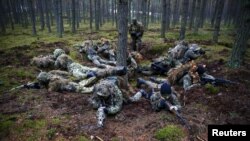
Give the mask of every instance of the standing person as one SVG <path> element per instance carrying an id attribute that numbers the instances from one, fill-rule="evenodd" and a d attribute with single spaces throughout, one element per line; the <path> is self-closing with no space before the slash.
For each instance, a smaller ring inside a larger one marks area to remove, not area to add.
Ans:
<path id="1" fill-rule="evenodd" d="M 144 27 L 143 27 L 142 23 L 138 22 L 136 18 L 134 18 L 133 17 L 132 22 L 129 27 L 129 33 L 132 39 L 132 50 L 134 51 L 138 51 L 141 46 L 141 39 L 143 35 L 144 31 Z"/>

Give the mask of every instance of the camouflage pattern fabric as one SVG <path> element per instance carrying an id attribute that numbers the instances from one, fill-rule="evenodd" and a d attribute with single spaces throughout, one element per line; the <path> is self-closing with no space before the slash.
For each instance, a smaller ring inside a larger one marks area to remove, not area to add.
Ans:
<path id="1" fill-rule="evenodd" d="M 108 114 L 115 114 L 121 110 L 123 101 L 123 98 L 121 90 L 119 89 L 117 85 L 116 85 L 111 81 L 107 80 L 103 80 L 94 86 L 94 91 L 93 95 L 91 99 L 91 103 L 93 107 L 94 108 L 96 109 L 102 106 L 105 106 Z"/>
<path id="2" fill-rule="evenodd" d="M 55 61 L 55 59 L 53 55 L 48 55 L 46 56 L 42 56 L 34 57 L 31 62 L 32 65 L 34 65 L 39 68 L 50 68 L 54 67 Z"/>

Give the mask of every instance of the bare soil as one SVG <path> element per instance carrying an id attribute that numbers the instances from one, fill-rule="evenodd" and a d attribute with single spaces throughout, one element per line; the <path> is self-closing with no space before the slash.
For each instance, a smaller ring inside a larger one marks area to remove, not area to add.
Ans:
<path id="1" fill-rule="evenodd" d="M 66 93 L 49 92 L 45 89 L 37 90 L 31 90 L 23 89 L 12 92 L 5 92 L 0 97 L 0 114 L 9 115 L 24 113 L 28 119 L 34 120 L 39 119 L 45 119 L 49 121 L 52 119 L 57 118 L 61 120 L 61 124 L 48 123 L 47 129 L 56 129 L 56 135 L 51 138 L 55 140 L 61 136 L 69 140 L 78 135 L 83 135 L 90 138 L 90 136 L 97 136 L 105 140 L 110 140 L 113 138 L 124 140 L 155 140 L 154 133 L 159 129 L 171 124 L 178 124 L 187 133 L 187 137 L 183 140 L 199 140 L 198 138 L 206 140 L 207 136 L 207 124 L 250 124 L 250 98 L 248 86 L 250 85 L 250 71 L 243 67 L 237 70 L 231 70 L 227 69 L 223 60 L 217 60 L 212 63 L 202 62 L 206 64 L 210 74 L 215 76 L 227 78 L 233 81 L 239 82 L 239 85 L 232 85 L 218 86 L 221 91 L 217 94 L 211 94 L 203 87 L 199 87 L 192 89 L 186 93 L 185 105 L 182 110 L 182 114 L 193 128 L 189 131 L 181 125 L 174 115 L 167 111 L 154 112 L 151 108 L 149 101 L 144 99 L 137 103 L 125 104 L 121 112 L 114 116 L 110 116 L 106 119 L 104 128 L 96 128 L 96 112 L 89 104 L 88 100 L 91 95 L 74 93 Z M 10 51 L 0 50 L 1 55 L 0 59 L 5 61 L 0 62 L 1 67 L 8 65 L 15 65 L 29 68 L 29 61 L 33 56 L 26 54 L 31 49 L 30 46 L 17 47 Z M 66 48 L 67 43 L 59 42 L 48 44 L 41 42 L 36 49 L 37 54 L 42 54 L 51 53 L 53 49 L 59 47 Z M 181 86 L 175 86 L 182 96 L 184 93 Z M 16 136 L 10 136 L 5 139 L 12 140 L 17 140 Z M 228 51 L 224 51 L 220 54 L 223 54 Z M 21 82 L 24 80 L 14 80 Z M 79 61 L 83 63 L 80 57 Z M 16 61 L 18 60 L 25 60 L 23 61 Z"/>

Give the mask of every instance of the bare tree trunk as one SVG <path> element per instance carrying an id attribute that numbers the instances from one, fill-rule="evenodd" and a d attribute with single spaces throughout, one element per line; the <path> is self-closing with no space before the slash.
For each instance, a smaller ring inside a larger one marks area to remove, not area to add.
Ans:
<path id="1" fill-rule="evenodd" d="M 38 2 L 38 8 L 40 16 L 40 18 L 41 30 L 44 30 L 45 25 L 44 18 L 43 6 L 43 2 L 40 0 L 36 1 Z"/>
<path id="2" fill-rule="evenodd" d="M 118 0 L 118 41 L 117 58 L 117 65 L 120 66 L 127 66 L 127 40 L 128 22 L 128 18 L 127 20 L 128 12 L 128 1 L 126 0 Z M 125 84 L 127 87 L 128 83 L 128 78 L 126 74 L 125 79 Z"/>
<path id="3" fill-rule="evenodd" d="M 196 9 L 195 16 L 196 14 L 195 22 L 194 31 L 193 29 L 194 34 L 197 34 L 198 33 L 199 25 L 201 17 L 200 18 L 201 4 L 201 0 L 197 0 Z"/>
<path id="4" fill-rule="evenodd" d="M 33 1 L 32 0 L 28 0 L 30 14 L 32 26 L 32 35 L 36 35 L 37 34 L 36 29 L 36 27 L 35 22 L 36 24 L 35 17 L 35 12 L 33 6 Z"/>
<path id="5" fill-rule="evenodd" d="M 44 5 L 46 17 L 46 25 L 48 29 L 49 34 L 51 31 L 50 21 L 49 14 L 48 6 L 48 2 L 47 1 L 49 0 L 44 0 Z"/>
<path id="6" fill-rule="evenodd" d="M 112 2 L 112 8 L 111 6 L 112 12 L 111 11 L 112 20 L 112 26 L 114 26 L 115 22 L 115 14 L 114 13 L 115 9 L 114 2 L 116 0 L 112 0 L 111 4 Z"/>
<path id="7" fill-rule="evenodd" d="M 195 16 L 196 8 L 195 9 L 196 3 L 197 0 L 193 0 L 191 8 L 190 20 L 189 25 L 189 29 L 192 29 L 193 27 L 194 20 Z"/>
<path id="8" fill-rule="evenodd" d="M 162 0 L 162 16 L 161 31 L 161 37 L 164 38 L 165 38 L 166 28 L 166 24 L 167 14 L 166 16 L 167 12 L 167 4 L 166 0 Z"/>
<path id="9" fill-rule="evenodd" d="M 214 27 L 214 22 L 217 14 L 218 6 L 218 1 L 220 0 L 215 0 L 215 3 L 214 8 L 215 6 L 212 16 L 211 23 L 211 27 Z"/>
<path id="10" fill-rule="evenodd" d="M 141 2 L 142 8 L 142 23 L 145 27 L 146 25 L 146 15 L 147 3 L 146 5 L 147 1 L 148 0 L 142 0 L 142 4 Z"/>
<path id="11" fill-rule="evenodd" d="M 175 0 L 174 3 L 173 16 L 172 24 L 173 28 L 175 28 L 175 24 L 176 26 L 178 19 L 179 21 L 178 16 L 179 12 L 178 14 L 179 10 L 178 11 L 179 6 L 179 0 Z"/>
<path id="12" fill-rule="evenodd" d="M 75 0 L 72 0 L 72 10 L 71 8 L 72 12 L 72 33 L 76 33 L 76 12 L 75 3 L 76 5 Z"/>
<path id="13" fill-rule="evenodd" d="M 182 40 L 186 39 L 185 38 L 185 34 L 187 21 L 188 12 L 189 2 L 188 0 L 183 0 L 182 9 L 182 13 L 181 26 L 180 35 L 179 39 Z"/>
<path id="14" fill-rule="evenodd" d="M 62 10 L 62 0 L 59 0 L 58 3 L 58 13 L 59 19 L 58 17 L 59 23 L 58 27 L 59 25 L 59 38 L 62 38 L 62 34 L 64 30 L 63 27 L 63 23 Z"/>
<path id="15" fill-rule="evenodd" d="M 245 0 L 240 4 L 241 10 L 241 17 L 239 17 L 239 26 L 237 30 L 236 40 L 235 40 L 231 56 L 230 57 L 229 64 L 228 62 L 229 67 L 234 68 L 239 68 L 243 61 L 245 51 L 246 53 L 247 45 L 247 41 L 249 40 L 250 36 L 250 24 L 249 20 L 250 20 L 249 16 L 250 8 L 250 0 Z"/>
<path id="16" fill-rule="evenodd" d="M 215 15 L 217 15 L 215 23 L 215 28 L 213 36 L 213 42 L 216 43 L 218 42 L 218 38 L 220 29 L 220 25 L 223 11 L 224 5 L 224 0 L 219 0 L 218 3 L 218 7 L 217 14 Z"/>
<path id="17" fill-rule="evenodd" d="M 170 29 L 170 20 L 171 10 L 170 6 L 171 8 L 170 4 L 170 0 L 167 0 L 166 3 L 167 3 L 167 7 L 166 18 L 166 26 L 167 30 Z"/>
<path id="18" fill-rule="evenodd" d="M 1 30 L 2 33 L 6 33 L 5 20 L 4 22 L 5 17 L 4 13 L 6 13 L 4 11 L 3 4 L 2 0 L 0 0 L 0 18 L 1 16 L 0 20 Z"/>
<path id="19" fill-rule="evenodd" d="M 205 12 L 206 10 L 207 0 L 203 0 L 202 3 L 201 11 L 201 15 L 200 26 L 199 27 L 203 28 L 204 22 L 206 20 L 206 16 Z"/>
<path id="20" fill-rule="evenodd" d="M 90 25 L 91 33 L 93 28 L 92 26 L 93 20 L 93 15 L 92 4 L 92 0 L 89 0 L 89 4 L 90 16 Z"/>

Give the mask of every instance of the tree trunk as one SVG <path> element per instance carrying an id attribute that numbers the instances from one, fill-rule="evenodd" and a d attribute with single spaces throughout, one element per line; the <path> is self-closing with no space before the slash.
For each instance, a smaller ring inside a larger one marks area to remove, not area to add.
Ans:
<path id="1" fill-rule="evenodd" d="M 178 16 L 179 12 L 178 14 L 179 10 L 178 11 L 179 6 L 179 0 L 175 0 L 174 3 L 173 16 L 172 24 L 173 28 L 175 28 L 175 24 L 176 26 L 178 19 L 179 21 Z"/>
<path id="2" fill-rule="evenodd" d="M 5 20 L 4 22 L 5 17 L 4 13 L 3 4 L 2 0 L 0 0 L 0 15 L 1 19 L 0 17 L 1 31 L 2 33 L 6 33 Z"/>
<path id="3" fill-rule="evenodd" d="M 33 0 L 28 0 L 30 14 L 32 26 L 32 35 L 36 35 L 37 34 L 36 29 L 36 24 L 35 26 L 36 21 L 35 16 L 35 12 L 33 6 Z"/>
<path id="4" fill-rule="evenodd" d="M 142 0 L 142 4 L 141 2 L 142 8 L 142 23 L 145 27 L 146 25 L 146 11 L 147 7 L 146 9 L 147 5 L 147 0 Z"/>
<path id="5" fill-rule="evenodd" d="M 199 25 L 201 17 L 200 18 L 201 13 L 200 15 L 201 7 L 201 0 L 197 0 L 196 9 L 195 15 L 196 15 L 195 21 L 194 32 L 193 30 L 194 34 L 198 34 Z"/>
<path id="6" fill-rule="evenodd" d="M 202 3 L 201 11 L 201 15 L 200 26 L 199 27 L 203 28 L 204 22 L 206 19 L 205 11 L 206 11 L 207 0 L 203 0 Z"/>
<path id="7" fill-rule="evenodd" d="M 90 17 L 89 22 L 90 20 L 90 27 L 92 33 L 93 26 L 92 28 L 93 19 L 93 15 L 92 4 L 92 0 L 89 0 L 89 7 L 90 13 Z"/>
<path id="8" fill-rule="evenodd" d="M 128 22 L 127 15 L 128 17 L 128 1 L 126 0 L 118 0 L 118 41 L 117 58 L 117 65 L 120 66 L 127 66 L 127 40 Z M 125 84 L 127 87 L 128 83 L 128 78 L 126 74 L 125 79 Z"/>
<path id="9" fill-rule="evenodd" d="M 211 27 L 214 27 L 214 22 L 217 14 L 218 6 L 218 1 L 220 0 L 215 0 L 215 3 L 214 8 L 215 6 L 214 11 L 212 15 L 211 23 Z"/>
<path id="10" fill-rule="evenodd" d="M 147 9 L 147 16 L 146 20 L 147 18 L 146 25 L 147 29 L 148 28 L 149 22 L 149 17 L 150 13 L 149 15 L 150 11 L 151 0 L 148 0 Z"/>
<path id="11" fill-rule="evenodd" d="M 183 0 L 182 9 L 182 13 L 181 26 L 180 35 L 179 39 L 182 40 L 186 39 L 185 38 L 185 34 L 187 21 L 188 12 L 189 2 L 188 0 Z"/>
<path id="12" fill-rule="evenodd" d="M 60 22 L 59 29 L 60 29 L 59 32 L 59 37 L 62 38 L 62 33 L 64 32 L 63 21 L 63 15 L 62 4 L 62 0 L 59 0 L 59 24 Z"/>
<path id="13" fill-rule="evenodd" d="M 100 23 L 99 19 L 100 21 L 100 16 L 99 18 L 100 14 L 99 16 L 100 13 L 100 10 L 98 4 L 99 6 L 100 2 L 99 0 L 95 0 L 95 28 L 98 32 L 100 24 Z"/>
<path id="14" fill-rule="evenodd" d="M 215 23 L 215 28 L 213 36 L 213 42 L 216 43 L 218 42 L 218 38 L 220 29 L 220 25 L 223 11 L 224 5 L 224 0 L 218 0 L 218 7 L 217 14 L 215 15 L 217 15 Z"/>
<path id="15" fill-rule="evenodd" d="M 161 37 L 164 38 L 165 38 L 166 28 L 166 24 L 167 14 L 166 16 L 167 12 L 167 4 L 166 0 L 162 0 L 162 16 L 161 31 Z"/>
<path id="16" fill-rule="evenodd" d="M 48 2 L 47 1 L 49 0 L 44 0 L 44 6 L 45 10 L 46 14 L 45 12 L 46 16 L 46 25 L 48 29 L 49 34 L 51 31 L 50 21 L 49 14 L 48 6 Z"/>
<path id="17" fill-rule="evenodd" d="M 166 28 L 167 30 L 170 29 L 170 20 L 171 10 L 170 6 L 171 8 L 170 4 L 170 0 L 166 0 L 167 6 L 166 19 Z"/>
<path id="18" fill-rule="evenodd" d="M 189 27 L 190 31 L 193 27 L 193 25 L 195 17 L 196 7 L 195 9 L 196 3 L 197 0 L 193 0 L 191 8 L 190 18 Z"/>
<path id="19" fill-rule="evenodd" d="M 76 33 L 76 11 L 75 4 L 75 0 L 72 0 L 72 10 L 71 8 L 72 12 L 72 33 Z"/>
<path id="20" fill-rule="evenodd" d="M 249 40 L 250 34 L 250 19 L 249 15 L 250 9 L 249 10 L 250 4 L 250 0 L 243 0 L 241 4 L 241 12 L 240 12 L 242 16 L 240 17 L 239 18 L 239 26 L 237 30 L 236 40 L 235 40 L 234 44 L 228 65 L 232 68 L 239 68 L 241 65 L 243 61 L 244 54 L 246 51 L 247 41 Z"/>
<path id="21" fill-rule="evenodd" d="M 8 5 L 7 3 L 8 7 L 9 15 L 9 20 L 11 24 L 11 29 L 14 30 L 14 25 L 12 11 L 12 10 L 11 6 L 12 8 L 10 0 L 8 0 Z M 25 21 L 24 19 L 23 23 Z M 0 8 L 2 9 L 1 6 Z M 25 27 L 25 22 L 24 25 Z M 2 17 L 2 16 L 1 15 L 1 17 Z"/>
<path id="22" fill-rule="evenodd" d="M 40 18 L 41 30 L 44 30 L 45 25 L 44 18 L 43 6 L 43 2 L 40 0 L 36 1 L 38 2 L 38 8 L 40 16 Z"/>
<path id="23" fill-rule="evenodd" d="M 111 7 L 112 11 L 111 13 L 112 19 L 112 26 L 114 26 L 115 22 L 115 16 L 114 12 L 115 8 L 114 3 L 115 0 L 112 0 L 111 4 L 112 2 L 112 9 Z"/>

